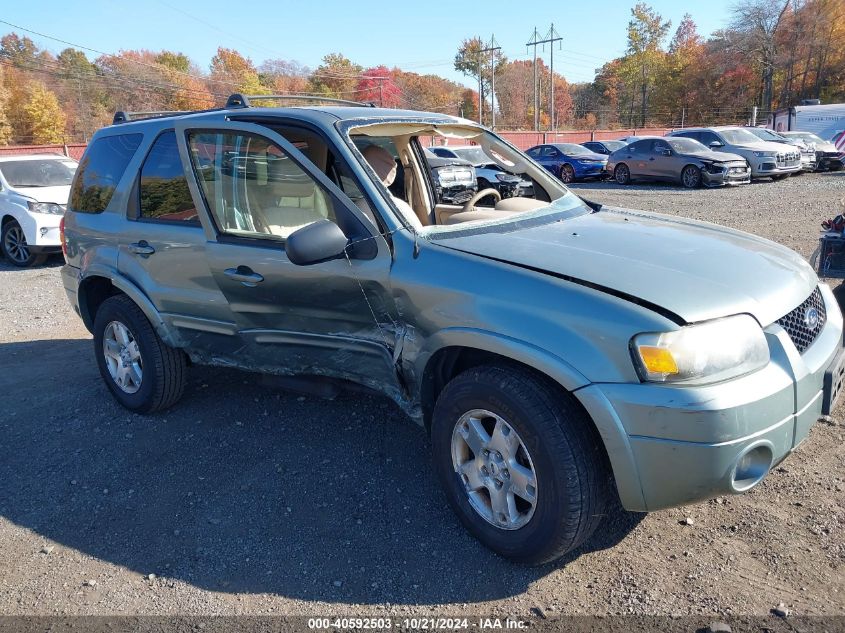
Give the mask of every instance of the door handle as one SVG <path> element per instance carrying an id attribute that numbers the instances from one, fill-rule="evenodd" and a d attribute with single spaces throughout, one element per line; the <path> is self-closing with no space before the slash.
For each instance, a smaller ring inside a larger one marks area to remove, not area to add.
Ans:
<path id="1" fill-rule="evenodd" d="M 265 279 L 263 276 L 253 271 L 247 266 L 239 266 L 236 268 L 229 268 L 224 270 L 224 274 L 231 279 L 235 281 L 240 282 L 247 287 L 254 287 Z"/>
<path id="2" fill-rule="evenodd" d="M 652 157 L 652 158 L 649 159 L 649 161 L 653 161 L 656 159 Z"/>
<path id="3" fill-rule="evenodd" d="M 145 240 L 142 240 L 136 243 L 129 244 L 128 249 L 132 253 L 137 254 L 143 256 L 147 256 L 151 255 L 155 253 L 155 249 Z"/>

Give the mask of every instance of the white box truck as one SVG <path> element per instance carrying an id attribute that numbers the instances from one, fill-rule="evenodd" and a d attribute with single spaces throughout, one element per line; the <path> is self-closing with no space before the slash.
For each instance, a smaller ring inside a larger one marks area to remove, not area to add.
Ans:
<path id="1" fill-rule="evenodd" d="M 830 140 L 839 132 L 845 129 L 845 103 L 841 104 L 807 105 L 795 106 L 778 110 L 769 117 L 769 127 L 776 131 L 800 131 L 811 132 L 826 140 Z"/>

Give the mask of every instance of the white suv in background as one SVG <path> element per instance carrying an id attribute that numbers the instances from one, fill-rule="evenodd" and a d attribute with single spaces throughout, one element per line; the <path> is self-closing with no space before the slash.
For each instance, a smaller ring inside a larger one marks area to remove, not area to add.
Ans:
<path id="1" fill-rule="evenodd" d="M 75 160 L 61 155 L 44 154 L 40 155 L 0 156 L 0 251 L 11 264 L 22 267 L 36 265 L 44 262 L 49 254 L 61 251 L 61 246 L 59 225 L 65 211 L 73 176 L 78 165 Z"/>

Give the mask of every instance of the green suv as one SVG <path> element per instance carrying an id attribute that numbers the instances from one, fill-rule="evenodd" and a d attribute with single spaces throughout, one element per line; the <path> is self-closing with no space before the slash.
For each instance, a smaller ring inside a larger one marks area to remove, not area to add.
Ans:
<path id="1" fill-rule="evenodd" d="M 71 303 L 91 332 L 102 378 L 117 401 L 133 411 L 153 412 L 177 403 L 192 363 L 363 385 L 392 399 L 430 434 L 434 467 L 452 507 L 470 532 L 493 550 L 513 560 L 535 564 L 555 559 L 585 542 L 617 499 L 627 510 L 643 512 L 748 491 L 804 440 L 818 415 L 831 409 L 842 384 L 842 316 L 833 295 L 798 254 L 767 240 L 710 224 L 600 205 L 582 200 L 530 158 L 485 128 L 456 117 L 332 102 L 313 106 L 259 107 L 242 95 L 233 95 L 224 109 L 141 117 L 123 113 L 93 137 L 75 177 L 62 229 L 66 263 L 61 275 Z M 462 205 L 438 202 L 424 147 L 446 143 L 477 145 L 494 163 L 532 183 L 534 196 L 502 199 L 497 189 L 480 190 Z"/>

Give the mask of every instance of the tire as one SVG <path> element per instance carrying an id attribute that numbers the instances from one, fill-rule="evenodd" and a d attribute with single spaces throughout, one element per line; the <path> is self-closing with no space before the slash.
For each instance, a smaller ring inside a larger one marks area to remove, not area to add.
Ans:
<path id="1" fill-rule="evenodd" d="M 702 182 L 701 169 L 694 165 L 686 165 L 681 173 L 681 182 L 684 187 L 688 189 L 694 189 L 699 187 Z"/>
<path id="2" fill-rule="evenodd" d="M 12 219 L 2 226 L 0 233 L 0 249 L 3 255 L 12 265 L 23 268 L 43 264 L 47 258 L 47 254 L 37 254 L 32 252 L 29 248 L 23 229 L 16 220 Z"/>
<path id="3" fill-rule="evenodd" d="M 617 183 L 623 185 L 629 184 L 631 182 L 630 175 L 630 171 L 627 165 L 623 163 L 619 163 L 614 170 L 614 178 Z"/>
<path id="4" fill-rule="evenodd" d="M 608 508 L 612 483 L 602 443 L 590 419 L 573 398 L 542 377 L 520 367 L 481 366 L 466 371 L 454 378 L 438 397 L 433 414 L 431 434 L 434 466 L 449 503 L 467 530 L 487 547 L 506 558 L 517 562 L 536 565 L 555 560 L 583 544 L 595 530 Z M 490 490 L 508 500 L 497 507 L 507 509 L 507 513 L 498 513 Z M 497 456 L 494 449 L 500 449 L 509 437 L 515 449 Z M 484 435 L 468 432 L 480 424 L 491 444 L 483 444 Z M 492 452 L 485 456 L 484 445 Z M 533 471 L 533 497 L 530 484 Z M 471 442 L 480 454 L 470 449 Z"/>
<path id="5" fill-rule="evenodd" d="M 178 401 L 183 393 L 186 379 L 186 360 L 183 352 L 168 346 L 162 341 L 142 311 L 128 296 L 122 294 L 111 297 L 102 303 L 96 314 L 94 324 L 94 349 L 102 378 L 118 402 L 127 409 L 140 413 L 150 413 L 170 407 Z M 108 355 L 103 341 L 111 341 L 112 354 L 119 354 L 126 363 L 121 369 L 118 358 Z M 124 327 L 129 334 L 118 351 L 112 343 L 120 345 L 119 326 Z M 128 370 L 130 366 L 135 368 L 135 376 Z M 119 384 L 117 380 L 125 380 L 124 385 Z M 116 370 L 118 377 L 112 375 Z"/>
<path id="6" fill-rule="evenodd" d="M 563 164 L 560 169 L 560 175 L 559 173 L 560 180 L 566 184 L 574 183 L 576 179 L 574 168 L 568 164 Z"/>

